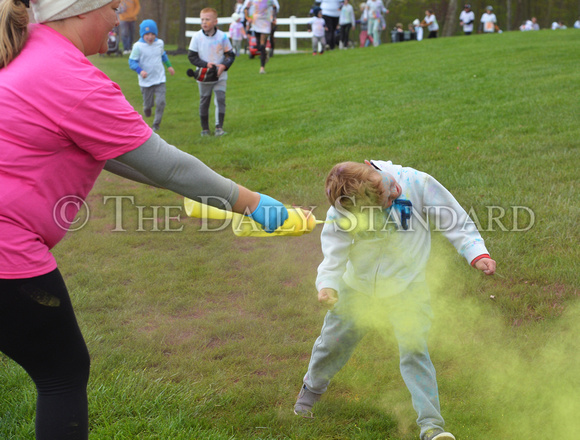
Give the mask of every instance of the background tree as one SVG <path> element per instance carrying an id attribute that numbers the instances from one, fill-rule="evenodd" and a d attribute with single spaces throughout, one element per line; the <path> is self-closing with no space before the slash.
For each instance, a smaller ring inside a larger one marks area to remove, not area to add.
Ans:
<path id="1" fill-rule="evenodd" d="M 179 0 L 179 12 L 180 10 L 179 19 L 179 24 L 178 29 L 179 29 L 177 42 L 178 44 L 178 51 L 186 51 L 187 46 L 188 47 L 185 34 L 186 26 L 185 19 L 187 15 L 187 0 Z"/>
<path id="2" fill-rule="evenodd" d="M 445 37 L 454 35 L 456 30 L 458 12 L 457 11 L 457 0 L 449 0 L 443 28 L 442 32 L 442 36 Z"/>

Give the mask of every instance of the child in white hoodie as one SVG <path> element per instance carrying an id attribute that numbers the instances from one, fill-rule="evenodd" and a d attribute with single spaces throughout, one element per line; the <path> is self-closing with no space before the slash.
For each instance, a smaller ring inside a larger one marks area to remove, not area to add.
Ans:
<path id="1" fill-rule="evenodd" d="M 430 220 L 440 230 L 471 265 L 489 275 L 494 274 L 496 263 L 491 259 L 478 231 L 466 212 L 446 189 L 429 174 L 383 161 L 364 161 L 366 163 L 346 162 L 336 165 L 326 179 L 326 195 L 331 204 L 321 236 L 324 259 L 319 267 L 316 283 L 319 301 L 332 307 L 327 313 L 321 333 L 314 345 L 309 366 L 294 409 L 297 415 L 312 416 L 311 409 L 327 389 L 330 381 L 347 362 L 357 344 L 368 330 L 369 310 L 384 312 L 379 319 L 391 323 L 399 345 L 401 374 L 411 394 L 413 405 L 417 413 L 421 440 L 454 440 L 454 436 L 444 430 L 444 420 L 441 416 L 435 370 L 430 359 L 426 342 L 431 320 L 429 292 L 425 279 L 426 266 L 430 251 Z"/>

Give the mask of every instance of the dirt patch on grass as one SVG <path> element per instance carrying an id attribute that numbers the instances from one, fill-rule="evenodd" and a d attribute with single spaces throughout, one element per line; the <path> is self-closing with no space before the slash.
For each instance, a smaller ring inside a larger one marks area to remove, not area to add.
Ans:
<path id="1" fill-rule="evenodd" d="M 509 300 L 506 311 L 509 318 L 511 315 L 511 324 L 514 326 L 520 326 L 528 322 L 533 322 L 560 317 L 565 312 L 568 302 L 580 296 L 580 291 L 572 285 L 561 283 L 552 283 L 548 284 L 532 280 L 518 279 L 509 279 L 504 282 L 497 291 L 497 295 L 491 295 L 492 300 L 502 296 L 507 296 Z"/>

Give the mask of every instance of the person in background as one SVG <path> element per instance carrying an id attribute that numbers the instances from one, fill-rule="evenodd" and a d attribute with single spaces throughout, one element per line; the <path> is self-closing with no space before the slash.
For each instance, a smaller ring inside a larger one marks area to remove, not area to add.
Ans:
<path id="1" fill-rule="evenodd" d="M 475 20 L 475 15 L 471 8 L 471 4 L 465 4 L 463 10 L 460 14 L 459 18 L 461 27 L 463 27 L 464 35 L 468 36 L 472 34 L 474 25 L 473 24 Z"/>
<path id="2" fill-rule="evenodd" d="M 418 18 L 413 21 L 413 25 L 415 29 L 417 42 L 418 41 L 421 41 L 423 38 L 423 27 L 422 27 L 420 22 Z"/>
<path id="3" fill-rule="evenodd" d="M 244 0 L 236 0 L 236 4 L 234 6 L 234 13 L 238 14 L 240 17 L 244 17 Z"/>
<path id="4" fill-rule="evenodd" d="M 271 32 L 273 23 L 275 24 L 277 15 L 277 9 L 275 0 L 247 0 L 244 5 L 244 11 L 247 23 L 251 26 L 257 41 L 258 47 L 260 54 L 260 74 L 266 74 L 265 67 L 269 57 L 266 45 Z"/>
<path id="5" fill-rule="evenodd" d="M 373 40 L 373 44 L 376 48 L 381 43 L 380 39 L 382 30 L 384 30 L 384 22 L 383 15 L 389 12 L 385 7 L 382 0 L 368 0 L 367 3 L 368 27 L 368 32 Z"/>
<path id="6" fill-rule="evenodd" d="M 356 25 L 356 20 L 354 11 L 353 7 L 349 2 L 349 0 L 344 0 L 343 4 L 340 10 L 339 24 L 340 30 L 340 48 L 347 49 L 349 46 L 349 35 L 351 28 L 354 29 Z"/>
<path id="7" fill-rule="evenodd" d="M 234 13 L 238 14 L 241 18 L 241 22 L 244 28 L 244 30 L 247 35 L 247 30 L 248 30 L 245 16 L 244 9 L 245 0 L 236 0 L 236 2 L 234 8 Z M 244 50 L 247 51 L 247 44 L 248 40 L 247 37 L 244 41 Z"/>
<path id="8" fill-rule="evenodd" d="M 392 42 L 404 42 L 404 33 L 403 24 L 401 23 L 396 23 L 395 27 L 393 30 L 392 36 L 393 40 Z"/>
<path id="9" fill-rule="evenodd" d="M 497 19 L 493 11 L 493 6 L 487 6 L 484 13 L 481 18 L 480 22 L 480 26 L 479 33 L 483 32 L 484 33 L 493 33 L 496 31 L 501 34 L 501 31 L 497 24 Z"/>
<path id="10" fill-rule="evenodd" d="M 322 10 L 318 7 L 314 7 L 312 11 L 313 15 L 308 24 L 309 31 L 311 31 L 313 35 L 312 38 L 312 44 L 313 56 L 318 54 L 322 55 L 324 52 L 326 44 L 325 39 L 326 23 L 322 16 Z M 318 50 L 320 45 L 321 48 L 320 53 Z"/>
<path id="11" fill-rule="evenodd" d="M 89 352 L 77 321 L 67 288 L 51 250 L 62 240 L 103 169 L 137 181 L 155 185 L 201 202 L 248 215 L 271 232 L 288 217 L 287 208 L 271 197 L 251 191 L 218 174 L 198 159 L 167 143 L 152 130 L 124 96 L 121 89 L 86 58 L 91 55 L 106 53 L 109 32 L 119 24 L 117 13 L 121 0 L 36 0 L 30 3 L 36 24 L 30 24 L 26 1 L 0 0 L 0 100 L 6 109 L 0 115 L 0 273 L 0 351 L 21 366 L 33 381 L 37 391 L 35 432 L 38 440 L 88 440 L 89 430 L 87 387 L 90 367 Z M 38 72 L 59 73 L 41 76 Z"/>
<path id="12" fill-rule="evenodd" d="M 527 31 L 536 31 L 540 30 L 539 24 L 537 22 L 537 18 L 535 17 L 533 17 L 529 20 L 527 20 L 524 26 L 524 30 Z"/>
<path id="13" fill-rule="evenodd" d="M 245 31 L 244 26 L 241 21 L 241 16 L 234 12 L 232 15 L 232 22 L 229 27 L 229 31 L 228 34 L 237 57 L 241 53 L 242 41 L 248 38 Z"/>
<path id="14" fill-rule="evenodd" d="M 189 46 L 188 57 L 190 63 L 199 68 L 216 69 L 216 78 L 206 81 L 199 76 L 197 80 L 200 97 L 199 113 L 202 130 L 200 134 L 203 137 L 211 135 L 209 127 L 209 109 L 213 92 L 215 96 L 215 136 L 222 136 L 227 134 L 223 129 L 226 110 L 226 94 L 228 73 L 227 72 L 235 60 L 236 55 L 226 34 L 217 28 L 218 22 L 218 12 L 212 8 L 205 8 L 200 11 L 201 28 L 192 38 Z"/>
<path id="15" fill-rule="evenodd" d="M 274 52 L 276 40 L 275 39 L 275 33 L 277 29 L 277 16 L 280 12 L 280 5 L 278 0 L 272 0 L 273 2 L 275 12 L 275 16 L 273 16 L 272 21 L 271 31 L 269 36 L 270 46 L 269 57 L 273 57 L 274 56 Z"/>
<path id="16" fill-rule="evenodd" d="M 322 0 L 320 4 L 322 11 L 322 17 L 325 21 L 325 25 L 328 30 L 325 33 L 325 40 L 329 50 L 333 50 L 339 43 L 336 33 L 339 24 L 340 8 L 343 0 Z"/>
<path id="17" fill-rule="evenodd" d="M 412 41 L 416 41 L 417 37 L 416 31 L 414 26 L 413 23 L 409 23 L 408 26 L 409 40 Z"/>
<path id="18" fill-rule="evenodd" d="M 136 31 L 136 27 L 137 17 L 140 11 L 140 4 L 139 0 L 122 0 L 119 10 L 120 29 L 121 37 L 123 44 L 123 54 L 130 54 L 133 46 L 133 41 Z"/>
<path id="19" fill-rule="evenodd" d="M 359 19 L 360 27 L 359 37 L 359 41 L 360 47 L 366 47 L 371 44 L 373 44 L 372 36 L 368 35 L 368 8 L 366 3 L 361 3 L 359 7 L 361 12 L 361 15 Z"/>
<path id="20" fill-rule="evenodd" d="M 431 9 L 425 11 L 426 15 L 421 24 L 422 27 L 427 27 L 429 31 L 428 38 L 437 38 L 439 28 L 436 17 Z"/>
<path id="21" fill-rule="evenodd" d="M 166 78 L 164 66 L 168 69 L 169 73 L 173 76 L 175 72 L 164 49 L 164 44 L 163 40 L 157 38 L 158 32 L 156 23 L 152 20 L 144 20 L 140 25 L 140 40 L 134 44 L 129 60 L 130 68 L 138 73 L 138 78 L 143 98 L 143 107 L 145 116 L 150 117 L 152 113 L 152 108 L 155 102 L 156 110 L 152 128 L 154 132 L 159 130 L 166 103 Z"/>
<path id="22" fill-rule="evenodd" d="M 553 30 L 563 29 L 567 29 L 567 26 L 560 20 L 559 20 L 552 23 L 551 28 Z"/>
<path id="23" fill-rule="evenodd" d="M 576 20 L 573 26 L 576 29 L 580 29 L 580 17 L 579 15 L 577 22 Z"/>

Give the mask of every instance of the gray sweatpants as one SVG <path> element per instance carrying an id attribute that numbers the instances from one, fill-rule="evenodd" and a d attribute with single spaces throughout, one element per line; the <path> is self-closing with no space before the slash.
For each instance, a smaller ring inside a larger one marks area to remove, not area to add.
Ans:
<path id="1" fill-rule="evenodd" d="M 444 421 L 441 415 L 435 369 L 429 355 L 427 345 L 427 336 L 432 316 L 428 289 L 423 283 L 416 283 L 406 291 L 393 297 L 381 298 L 374 298 L 355 291 L 342 283 L 339 293 L 339 300 L 333 309 L 326 314 L 321 333 L 314 345 L 308 370 L 303 380 L 308 389 L 314 393 L 321 394 L 325 392 L 331 380 L 350 358 L 356 346 L 370 328 L 376 327 L 379 331 L 393 329 L 398 342 L 400 359 L 400 372 L 411 395 L 414 408 L 418 414 L 417 423 L 421 429 L 421 437 L 428 429 L 444 427 Z M 383 326 L 390 323 L 388 327 Z"/>
<path id="2" fill-rule="evenodd" d="M 141 90 L 143 98 L 143 106 L 145 112 L 150 111 L 154 105 L 156 107 L 153 124 L 154 129 L 158 129 L 160 125 L 166 103 L 166 87 L 165 83 L 158 84 L 148 87 L 141 87 Z"/>
<path id="3" fill-rule="evenodd" d="M 200 101 L 199 112 L 201 121 L 202 129 L 206 130 L 209 129 L 208 122 L 209 110 L 212 92 L 213 91 L 215 95 L 214 99 L 215 111 L 215 123 L 216 127 L 222 127 L 225 116 L 226 107 L 225 92 L 226 94 L 227 78 L 223 79 L 219 78 L 217 82 L 207 83 L 198 82 L 200 97 Z"/>
<path id="4" fill-rule="evenodd" d="M 313 53 L 317 53 L 319 50 L 319 42 L 321 48 L 320 53 L 324 52 L 326 41 L 324 36 L 318 37 L 314 37 L 313 35 L 312 40 L 312 47 Z"/>

